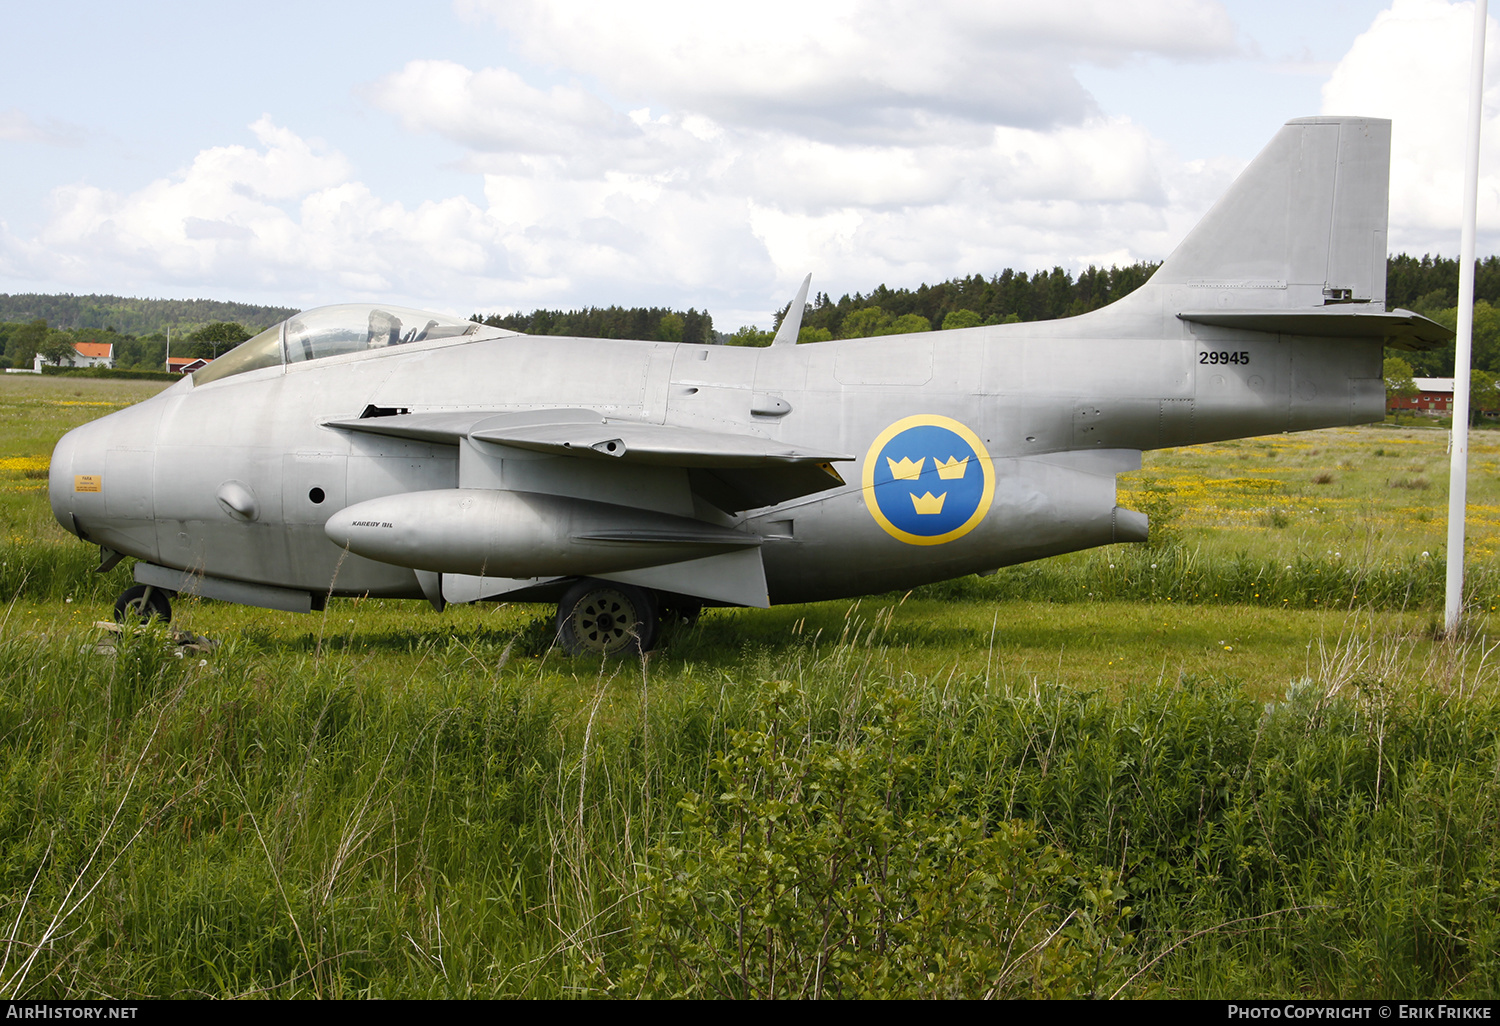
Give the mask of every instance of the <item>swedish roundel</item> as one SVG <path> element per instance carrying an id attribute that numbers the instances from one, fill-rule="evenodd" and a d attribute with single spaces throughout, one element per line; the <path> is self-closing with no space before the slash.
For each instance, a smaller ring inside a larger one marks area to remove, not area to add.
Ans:
<path id="1" fill-rule="evenodd" d="M 980 523 L 990 507 L 994 490 L 994 469 L 981 441 L 971 430 L 956 420 L 938 415 L 918 415 L 902 419 L 886 428 L 872 443 L 863 465 L 863 488 L 867 506 L 877 523 L 890 535 L 908 544 L 929 545 L 942 544 L 963 536 Z"/>

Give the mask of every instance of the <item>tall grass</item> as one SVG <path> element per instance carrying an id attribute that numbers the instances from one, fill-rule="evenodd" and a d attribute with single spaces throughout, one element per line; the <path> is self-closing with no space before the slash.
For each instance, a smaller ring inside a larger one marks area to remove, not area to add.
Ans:
<path id="1" fill-rule="evenodd" d="M 1285 562 L 1239 554 L 1212 553 L 1176 543 L 1157 547 L 1112 547 L 1065 560 L 1049 560 L 1007 568 L 985 577 L 967 577 L 918 589 L 916 593 L 926 597 L 996 601 L 1037 600 L 1060 602 L 1109 601 L 1148 601 L 1198 605 L 1252 605 L 1309 609 L 1368 608 L 1387 610 L 1441 607 L 1445 596 L 1445 565 L 1442 553 L 1396 560 L 1364 560 L 1334 552 L 1321 557 L 1299 555 Z M 1468 602 L 1476 608 L 1487 608 L 1500 602 L 1500 577 L 1491 564 L 1471 564 L 1466 571 Z"/>
<path id="2" fill-rule="evenodd" d="M 1362 632 L 1324 650 L 1310 677 L 1267 705 L 1224 680 L 1148 681 L 1121 699 L 994 672 L 913 678 L 884 644 L 889 619 L 852 617 L 842 637 L 798 635 L 716 670 L 694 665 L 690 647 L 637 664 L 518 658 L 504 635 L 418 636 L 394 684 L 376 656 L 351 644 L 316 658 L 299 649 L 231 639 L 210 656 L 185 655 L 161 633 L 130 635 L 104 655 L 91 634 L 5 634 L 0 645 L 0 987 L 4 996 L 564 996 L 699 993 L 693 980 L 725 980 L 723 993 L 768 991 L 740 962 L 734 912 L 767 877 L 746 852 L 788 859 L 776 926 L 830 994 L 931 992 L 920 959 L 861 960 L 874 943 L 836 944 L 884 921 L 907 924 L 879 942 L 918 951 L 954 944 L 943 992 L 1161 995 L 1464 996 L 1500 988 L 1500 719 L 1492 671 L 1477 658 L 1414 664 L 1410 641 Z M 1005 938 L 1013 957 L 992 959 L 995 947 L 962 938 Z"/>
<path id="3" fill-rule="evenodd" d="M 1396 560 L 1363 559 L 1330 553 L 1322 557 L 1299 555 L 1286 562 L 1237 554 L 1212 553 L 1177 543 L 1158 547 L 1116 546 L 1075 556 L 1008 567 L 984 577 L 969 576 L 920 588 L 915 593 L 924 597 L 995 602 L 1024 600 L 1061 602 L 1148 601 L 1201 605 L 1251 605 L 1308 608 L 1439 609 L 1445 599 L 1445 566 L 1442 553 Z M 14 543 L 0 546 L 0 595 L 39 601 L 72 599 L 111 602 L 131 581 L 129 560 L 105 574 L 97 574 L 97 551 L 79 544 Z M 1465 579 L 1470 604 L 1480 609 L 1500 604 L 1500 573 L 1489 563 L 1469 565 Z"/>
<path id="4" fill-rule="evenodd" d="M 98 549 L 75 542 L 68 544 L 50 544 L 38 542 L 15 542 L 0 545 L 0 594 L 7 601 L 18 599 L 55 602 L 70 599 L 112 603 L 119 593 L 132 584 L 131 569 L 132 561 L 124 561 L 104 575 L 94 572 L 99 563 Z"/>

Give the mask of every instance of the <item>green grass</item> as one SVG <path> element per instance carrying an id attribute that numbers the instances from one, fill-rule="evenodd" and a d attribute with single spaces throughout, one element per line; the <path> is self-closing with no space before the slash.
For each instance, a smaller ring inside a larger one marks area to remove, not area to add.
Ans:
<path id="1" fill-rule="evenodd" d="M 1496 583 L 1489 515 L 1474 519 L 1468 632 L 1437 643 L 1445 469 L 1439 432 L 1379 427 L 1149 453 L 1145 471 L 1122 482 L 1122 503 L 1148 509 L 1167 530 L 1151 547 L 1119 546 L 896 595 L 768 610 L 711 610 L 643 662 L 602 664 L 545 651 L 545 609 L 340 600 L 309 616 L 182 600 L 173 626 L 216 643 L 202 652 L 155 632 L 119 637 L 98 627 L 129 571 L 93 575 L 94 553 L 53 525 L 45 501 L 44 460 L 61 430 L 152 390 L 154 385 L 0 378 L 0 849 L 0 995 L 7 997 L 809 995 L 1227 997 L 1489 997 L 1500 987 L 1500 689 L 1487 636 Z M 1493 502 L 1494 453 L 1477 439 L 1472 493 L 1481 512 Z"/>
<path id="2" fill-rule="evenodd" d="M 725 854 L 747 817 L 769 851 L 803 853 L 782 873 L 810 903 L 786 908 L 780 928 L 864 908 L 871 916 L 920 898 L 918 881 L 869 905 L 883 823 L 981 824 L 981 833 L 916 853 L 955 852 L 947 870 L 990 858 L 1027 883 L 1039 919 L 1062 932 L 1045 948 L 1045 980 L 1028 964 L 978 962 L 1009 994 L 1471 996 L 1494 992 L 1500 713 L 1493 671 L 1477 645 L 1457 650 L 1388 632 L 1386 619 L 1347 622 L 1343 639 L 1308 639 L 1291 683 L 1270 695 L 1230 676 L 1158 671 L 1138 665 L 1115 687 L 1083 686 L 1080 661 L 1061 650 L 1050 668 L 996 658 L 987 671 L 982 651 L 935 674 L 910 668 L 954 643 L 890 648 L 874 618 L 835 634 L 753 636 L 722 653 L 696 635 L 639 665 L 516 656 L 514 627 L 379 629 L 386 609 L 362 607 L 339 635 L 317 640 L 264 626 L 229 636 L 216 651 L 181 655 L 159 632 L 125 639 L 108 655 L 95 648 L 100 635 L 55 620 L 15 628 L 16 607 L 0 644 L 0 919 L 16 925 L 0 984 L 11 995 L 541 996 L 695 992 L 693 979 L 737 978 L 725 916 L 685 917 L 696 925 L 691 969 L 651 973 L 680 948 L 684 910 L 721 908 L 726 886 L 754 888 L 765 881 Z M 867 810 L 860 830 L 838 828 L 810 794 L 797 797 L 796 781 L 823 779 L 835 765 L 905 767 L 872 790 L 849 775 L 840 784 Z M 788 738 L 774 765 L 821 766 L 818 779 L 795 772 L 736 803 L 725 802 L 735 761 L 765 750 L 756 736 Z M 922 979 L 845 956 L 826 993 L 860 993 L 871 978 L 885 993 L 921 993 Z M 1006 906 L 975 899 L 964 922 L 1009 938 Z M 1020 847 L 986 855 L 978 839 L 1018 820 Z M 808 850 L 863 869 L 843 879 L 817 877 Z M 938 922 L 906 941 L 918 947 L 963 938 Z M 950 980 L 952 993 L 983 992 L 990 977 Z M 1101 904 L 1091 880 L 1115 881 L 1124 893 Z"/>

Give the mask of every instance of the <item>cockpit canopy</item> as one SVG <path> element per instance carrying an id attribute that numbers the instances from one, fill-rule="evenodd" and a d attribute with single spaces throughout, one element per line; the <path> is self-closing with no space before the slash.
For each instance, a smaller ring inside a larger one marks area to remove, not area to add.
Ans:
<path id="1" fill-rule="evenodd" d="M 196 386 L 251 370 L 425 341 L 471 335 L 482 325 L 447 315 L 388 305 L 345 304 L 318 308 L 301 313 L 263 331 L 192 375 Z"/>

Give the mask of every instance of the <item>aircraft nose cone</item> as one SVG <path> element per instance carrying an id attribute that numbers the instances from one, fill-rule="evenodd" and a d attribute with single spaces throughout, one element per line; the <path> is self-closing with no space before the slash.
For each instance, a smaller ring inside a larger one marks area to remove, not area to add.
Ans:
<path id="1" fill-rule="evenodd" d="M 80 443 L 92 424 L 69 431 L 57 444 L 51 458 L 48 483 L 50 505 L 56 520 L 64 529 L 74 534 L 80 533 L 74 518 L 75 511 L 75 483 L 73 470 Z M 101 451 L 99 462 L 103 462 Z"/>
<path id="2" fill-rule="evenodd" d="M 161 404 L 150 400 L 70 430 L 55 446 L 49 471 L 49 501 L 55 518 L 64 529 L 88 541 L 105 543 L 104 535 L 121 520 L 149 522 L 151 515 L 152 474 L 150 470 Z"/>

